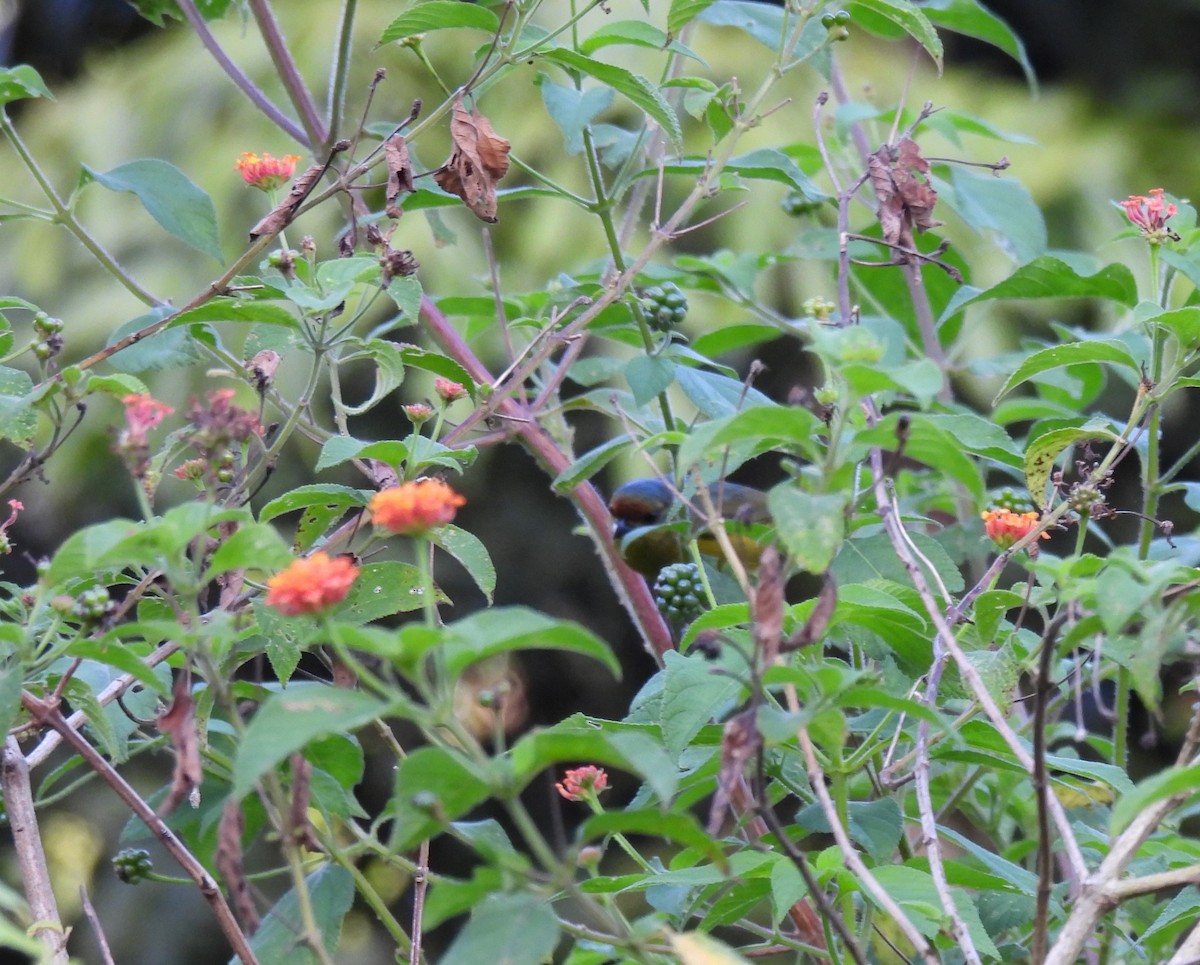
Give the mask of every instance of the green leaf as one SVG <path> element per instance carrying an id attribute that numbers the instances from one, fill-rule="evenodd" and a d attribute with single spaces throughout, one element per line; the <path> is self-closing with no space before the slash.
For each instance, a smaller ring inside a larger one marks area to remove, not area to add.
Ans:
<path id="1" fill-rule="evenodd" d="M 725 868 L 727 864 L 726 856 L 719 845 L 700 825 L 695 816 L 687 811 L 671 812 L 656 809 L 609 811 L 589 817 L 579 828 L 578 837 L 581 844 L 614 833 L 636 834 L 673 842 L 687 848 L 694 849 L 714 863 Z"/>
<path id="2" fill-rule="evenodd" d="M 713 0 L 671 0 L 667 18 L 667 31 L 672 36 L 678 36 L 683 27 L 689 23 L 712 5 Z"/>
<path id="3" fill-rule="evenodd" d="M 455 558 L 466 569 L 491 606 L 496 586 L 496 570 L 485 545 L 473 534 L 454 525 L 444 525 L 432 531 L 429 535 L 430 540 Z"/>
<path id="4" fill-rule="evenodd" d="M 334 612 L 338 619 L 360 625 L 391 615 L 420 609 L 422 605 L 420 572 L 414 565 L 393 561 L 383 561 L 362 566 L 358 577 L 344 600 Z M 438 602 L 448 602 L 448 598 L 436 591 Z"/>
<path id="5" fill-rule="evenodd" d="M 1072 365 L 1111 363 L 1121 366 L 1136 374 L 1140 373 L 1140 367 L 1123 343 L 1113 340 L 1102 340 L 1098 339 L 1067 343 L 1046 348 L 1029 355 L 1006 381 L 993 400 L 993 405 L 1014 388 L 1036 375 L 1046 371 Z"/>
<path id="6" fill-rule="evenodd" d="M 1049 431 L 1029 444 L 1026 452 L 1024 471 L 1028 490 L 1035 503 L 1040 506 L 1046 503 L 1046 488 L 1056 460 L 1067 447 L 1084 440 L 1119 441 L 1119 437 L 1103 423 L 1093 421 L 1083 427 L 1076 428 L 1072 427 Z"/>
<path id="7" fill-rule="evenodd" d="M 364 693 L 317 683 L 299 682 L 268 698 L 250 722 L 239 743 L 233 767 L 233 794 L 239 798 L 249 793 L 262 775 L 313 739 L 327 735 L 356 729 L 375 719 L 386 715 L 390 705 Z"/>
<path id="8" fill-rule="evenodd" d="M 691 15 L 695 19 L 715 26 L 734 27 L 742 30 L 755 40 L 777 54 L 783 34 L 783 7 L 742 0 L 718 0 L 699 12 Z"/>
<path id="9" fill-rule="evenodd" d="M 280 305 L 264 301 L 242 301 L 225 298 L 217 298 L 180 314 L 173 318 L 167 327 L 172 328 L 202 322 L 236 322 L 277 325 L 298 330 L 300 325 L 294 313 Z"/>
<path id="10" fill-rule="evenodd" d="M 236 569 L 263 570 L 278 570 L 294 561 L 294 555 L 273 527 L 262 523 L 256 523 L 241 527 L 230 536 L 222 540 L 212 557 L 204 579 L 208 581 L 223 573 Z"/>
<path id="11" fill-rule="evenodd" d="M 699 654 L 687 656 L 671 650 L 664 655 L 664 677 L 661 710 L 662 736 L 668 750 L 678 759 L 693 739 L 706 724 L 730 710 L 733 701 L 741 691 L 739 680 L 729 673 L 720 673 L 721 669 L 737 671 L 743 660 L 738 653 L 725 657 L 725 647 L 720 663 L 713 663 Z M 730 661 L 730 667 L 722 667 L 726 660 Z"/>
<path id="12" fill-rule="evenodd" d="M 1030 87 L 1036 92 L 1036 78 L 1022 41 L 1005 22 L 985 8 L 976 0 L 924 0 L 921 9 L 933 23 L 957 33 L 972 37 L 994 46 L 1008 54 L 1021 66 Z"/>
<path id="13" fill-rule="evenodd" d="M 287 513 L 308 509 L 315 506 L 333 509 L 343 512 L 347 509 L 365 506 L 369 499 L 371 492 L 333 484 L 315 484 L 298 487 L 269 502 L 260 510 L 259 517 L 260 521 L 267 522 Z"/>
<path id="14" fill-rule="evenodd" d="M 474 908 L 471 917 L 439 960 L 441 965 L 476 965 L 486 962 L 508 965 L 539 965 L 550 958 L 559 941 L 559 925 L 554 911 L 546 901 L 532 893 L 493 894 Z"/>
<path id="15" fill-rule="evenodd" d="M 562 134 L 567 155 L 578 155 L 584 148 L 583 135 L 596 116 L 609 107 L 615 95 L 611 87 L 593 87 L 585 91 L 555 83 L 543 74 L 539 74 L 537 80 L 546 110 Z"/>
<path id="16" fill-rule="evenodd" d="M 0 365 L 0 438 L 9 440 L 21 448 L 26 448 L 31 442 L 37 427 L 37 413 L 28 397 L 33 390 L 32 378 L 22 370 Z"/>
<path id="17" fill-rule="evenodd" d="M 453 675 L 459 675 L 467 666 L 494 655 L 511 651 L 548 649 L 571 652 L 597 660 L 616 677 L 620 677 L 620 665 L 608 644 L 577 624 L 552 618 L 534 610 L 521 607 L 499 607 L 481 611 L 447 626 L 443 646 L 447 670 Z"/>
<path id="18" fill-rule="evenodd" d="M 316 928 L 327 953 L 335 956 L 340 938 L 342 923 L 353 902 L 355 891 L 353 876 L 345 869 L 333 864 L 325 864 L 307 876 L 304 885 Z M 249 943 L 260 962 L 287 962 L 291 965 L 315 965 L 317 958 L 297 937 L 297 923 L 302 920 L 299 897 L 293 888 L 280 899 L 263 920 Z M 234 955 L 228 965 L 240 965 L 241 959 Z"/>
<path id="19" fill-rule="evenodd" d="M 884 798 L 874 801 L 852 801 L 847 804 L 848 830 L 852 839 L 862 846 L 876 862 L 886 862 L 894 852 L 902 833 L 903 816 L 897 802 L 891 798 Z M 820 804 L 814 803 L 803 808 L 795 817 L 797 824 L 809 831 L 828 834 L 830 830 L 828 820 Z"/>
<path id="20" fill-rule="evenodd" d="M 656 121 L 677 146 L 682 140 L 682 133 L 675 113 L 656 87 L 648 80 L 623 68 L 597 61 L 568 49 L 556 48 L 543 53 L 543 57 L 564 67 L 590 76 L 618 92 Z"/>
<path id="21" fill-rule="evenodd" d="M 674 382 L 676 365 L 669 360 L 658 356 L 637 355 L 630 360 L 625 369 L 625 377 L 633 394 L 635 404 L 640 408 L 654 399 Z"/>
<path id="22" fill-rule="evenodd" d="M 488 797 L 490 788 L 459 753 L 440 747 L 429 746 L 416 749 L 396 767 L 395 789 L 387 809 L 388 816 L 394 819 L 390 846 L 397 851 L 406 851 L 420 841 L 434 836 L 452 821 L 464 814 Z"/>
<path id="23" fill-rule="evenodd" d="M 1041 211 L 1023 184 L 1015 179 L 975 173 L 959 166 L 953 166 L 951 176 L 952 190 L 940 192 L 940 198 L 954 208 L 971 227 L 993 240 L 1018 264 L 1024 264 L 1046 253 L 1048 241 L 1046 227 Z"/>
<path id="24" fill-rule="evenodd" d="M 800 192 L 807 200 L 817 202 L 830 197 L 814 184 L 787 154 L 772 148 L 762 148 L 731 158 L 722 170 L 753 180 L 765 180 L 783 184 Z M 712 166 L 709 158 L 685 158 L 677 161 L 665 163 L 662 167 L 663 173 L 686 175 L 698 177 Z M 657 176 L 659 167 L 644 171 L 642 176 Z"/>
<path id="25" fill-rule="evenodd" d="M 29 65 L 22 64 L 0 70 L 0 106 L 18 100 L 37 97 L 54 98 L 37 71 Z"/>
<path id="26" fill-rule="evenodd" d="M 838 585 L 867 582 L 874 579 L 883 579 L 906 586 L 910 585 L 908 574 L 886 534 L 877 532 L 870 535 L 853 537 L 844 541 L 833 564 L 832 573 Z M 909 535 L 922 555 L 935 567 L 948 592 L 953 593 L 961 591 L 964 586 L 962 575 L 944 548 L 926 533 L 909 531 Z"/>
<path id="27" fill-rule="evenodd" d="M 191 335 L 192 327 L 168 328 L 148 338 L 143 338 L 128 346 L 112 357 L 112 364 L 125 372 L 142 373 L 189 366 L 200 359 L 201 353 Z M 107 346 L 115 345 L 127 336 L 132 335 L 168 317 L 172 312 L 169 306 L 163 306 L 120 325 L 111 333 L 106 341 Z"/>
<path id="28" fill-rule="evenodd" d="M 853 0 L 849 5 L 852 12 L 868 11 L 882 17 L 898 26 L 922 46 L 934 61 L 940 74 L 943 67 L 943 47 L 935 29 L 923 12 L 907 0 Z"/>
<path id="29" fill-rule="evenodd" d="M 1112 809 L 1109 824 L 1110 834 L 1114 836 L 1120 834 L 1136 816 L 1161 800 L 1177 795 L 1194 795 L 1200 785 L 1200 762 L 1185 766 L 1173 765 L 1138 783 L 1134 789 L 1121 795 Z"/>
<path id="30" fill-rule="evenodd" d="M 604 443 L 586 453 L 565 469 L 553 480 L 552 487 L 558 493 L 567 493 L 596 474 L 602 468 L 614 459 L 623 454 L 632 444 L 628 436 L 619 436 Z"/>
<path id="31" fill-rule="evenodd" d="M 1130 307 L 1137 303 L 1137 285 L 1132 273 L 1124 264 L 1112 264 L 1088 273 L 1081 274 L 1063 260 L 1049 255 L 1044 255 L 1018 268 L 1009 278 L 982 292 L 967 286 L 953 302 L 953 311 L 985 300 L 1090 297 L 1106 299 Z"/>
<path id="32" fill-rule="evenodd" d="M 798 489 L 794 483 L 789 482 L 773 488 L 769 494 L 769 505 L 778 536 L 790 557 L 806 571 L 819 574 L 827 570 L 841 543 L 844 533 L 844 513 L 848 497 L 844 494 L 811 495 Z"/>
<path id="33" fill-rule="evenodd" d="M 676 369 L 676 380 L 686 396 L 701 413 L 709 418 L 716 419 L 751 407 L 763 405 L 775 407 L 777 411 L 782 411 L 782 407 L 778 407 L 766 396 L 757 389 L 746 387 L 742 382 L 714 372 L 678 365 Z"/>
<path id="34" fill-rule="evenodd" d="M 770 402 L 764 406 L 757 399 L 750 402 L 748 407 L 730 414 L 727 410 L 712 422 L 690 432 L 679 449 L 678 472 L 686 473 L 707 459 L 722 458 L 725 447 L 733 443 L 757 442 L 762 448 L 778 448 L 813 460 L 817 457 L 816 436 L 821 424 L 817 416 L 805 408 L 780 406 Z M 720 396 L 709 398 L 701 395 L 708 385 L 698 380 L 691 388 L 710 408 L 717 409 Z M 716 385 L 717 390 L 732 389 L 726 381 Z"/>
<path id="35" fill-rule="evenodd" d="M 444 29 L 465 28 L 482 30 L 494 34 L 499 30 L 500 22 L 495 13 L 483 6 L 451 0 L 427 0 L 412 7 L 391 22 L 382 33 L 379 43 L 383 44 L 395 42 L 417 34 Z"/>
<path id="36" fill-rule="evenodd" d="M 210 197 L 173 165 L 158 159 L 145 159 L 126 163 L 103 173 L 85 168 L 90 177 L 103 186 L 113 191 L 134 193 L 148 212 L 166 231 L 219 262 L 223 261 L 219 240 L 215 208 Z"/>
<path id="37" fill-rule="evenodd" d="M 288 617 L 259 601 L 255 601 L 253 609 L 257 628 L 261 636 L 263 650 L 278 680 L 285 685 L 290 681 L 302 655 L 317 636 L 319 629 L 318 621 L 305 617 Z"/>

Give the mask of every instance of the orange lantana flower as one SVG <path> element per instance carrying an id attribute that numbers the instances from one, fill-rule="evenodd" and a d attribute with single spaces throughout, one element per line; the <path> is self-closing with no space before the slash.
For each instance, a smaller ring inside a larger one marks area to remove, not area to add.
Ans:
<path id="1" fill-rule="evenodd" d="M 342 556 L 332 558 L 323 552 L 315 552 L 310 557 L 297 559 L 285 569 L 268 580 L 267 604 L 288 616 L 317 613 L 343 600 L 359 574 L 359 569 L 349 558 Z"/>
<path id="2" fill-rule="evenodd" d="M 1040 517 L 1037 512 L 1017 513 L 1008 508 L 994 508 L 981 513 L 987 535 L 1002 549 L 1006 549 L 1030 533 L 1038 524 Z M 1049 539 L 1051 534 L 1043 532 L 1040 539 Z"/>
<path id="3" fill-rule="evenodd" d="M 277 159 L 267 152 L 262 155 L 244 152 L 234 167 L 242 176 L 246 184 L 265 191 L 271 191 L 292 178 L 297 163 L 301 157 L 297 155 L 288 155 Z"/>
<path id="4" fill-rule="evenodd" d="M 556 788 L 561 795 L 568 800 L 583 801 L 594 797 L 605 790 L 608 785 L 608 776 L 605 770 L 592 765 L 588 765 L 579 768 L 571 769 L 566 771 L 562 782 L 556 783 Z"/>
<path id="5" fill-rule="evenodd" d="M 455 492 L 440 479 L 425 478 L 382 490 L 373 497 L 368 508 L 373 522 L 393 533 L 404 535 L 419 535 L 434 527 L 450 523 L 454 519 L 457 509 L 467 502 L 463 496 Z"/>
<path id="6" fill-rule="evenodd" d="M 465 397 L 467 394 L 465 387 L 461 384 L 444 377 L 439 376 L 435 378 L 435 391 L 441 399 L 447 402 L 451 402 Z"/>

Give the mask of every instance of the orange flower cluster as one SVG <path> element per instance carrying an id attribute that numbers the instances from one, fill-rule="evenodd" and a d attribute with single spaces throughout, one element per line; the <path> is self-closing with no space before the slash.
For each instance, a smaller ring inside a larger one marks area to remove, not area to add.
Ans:
<path id="1" fill-rule="evenodd" d="M 266 603 L 288 616 L 317 613 L 343 600 L 359 574 L 359 569 L 349 558 L 342 556 L 330 558 L 325 552 L 315 552 L 310 557 L 297 559 L 285 569 L 267 581 L 268 591 Z"/>
<path id="2" fill-rule="evenodd" d="M 1151 190 L 1148 197 L 1134 195 L 1120 203 L 1124 209 L 1129 221 L 1141 231 L 1143 236 L 1152 243 L 1159 244 L 1167 240 L 1180 240 L 1179 235 L 1167 226 L 1166 221 L 1177 213 L 1177 206 L 1164 200 L 1164 189 L 1157 188 Z"/>
<path id="3" fill-rule="evenodd" d="M 301 158 L 297 155 L 288 155 L 277 159 L 267 152 L 260 156 L 253 153 L 243 152 L 234 169 L 239 172 L 247 185 L 266 191 L 271 191 L 292 178 L 297 163 Z"/>
<path id="4" fill-rule="evenodd" d="M 987 535 L 1002 549 L 1006 549 L 1028 535 L 1037 525 L 1040 518 L 1038 512 L 1017 513 L 1008 508 L 995 508 L 981 513 Z M 1043 532 L 1040 539 L 1049 539 L 1051 534 Z"/>
<path id="5" fill-rule="evenodd" d="M 393 533 L 403 535 L 420 535 L 432 528 L 452 522 L 458 509 L 467 501 L 440 479 L 424 478 L 382 490 L 373 497 L 368 507 L 371 518 L 375 524 Z"/>
<path id="6" fill-rule="evenodd" d="M 606 771 L 593 765 L 589 765 L 578 768 L 566 770 L 563 781 L 556 783 L 556 789 L 566 799 L 576 801 L 584 801 L 604 791 L 608 785 L 608 776 Z"/>
<path id="7" fill-rule="evenodd" d="M 127 427 L 127 441 L 133 444 L 140 445 L 145 444 L 147 432 L 161 423 L 165 416 L 174 412 L 172 407 L 155 399 L 148 394 L 130 394 L 123 397 Z"/>
<path id="8" fill-rule="evenodd" d="M 435 378 L 435 391 L 441 399 L 447 402 L 451 402 L 465 397 L 467 394 L 465 387 L 461 384 L 440 376 Z"/>

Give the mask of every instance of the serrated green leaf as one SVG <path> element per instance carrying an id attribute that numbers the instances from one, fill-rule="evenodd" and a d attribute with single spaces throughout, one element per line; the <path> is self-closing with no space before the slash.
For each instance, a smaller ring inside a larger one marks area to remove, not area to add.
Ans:
<path id="1" fill-rule="evenodd" d="M 566 48 L 557 48 L 544 52 L 543 58 L 567 68 L 590 76 L 615 90 L 655 120 L 677 146 L 682 141 L 682 132 L 677 118 L 673 110 L 655 86 L 645 78 L 620 67 L 594 60 Z"/>
<path id="2" fill-rule="evenodd" d="M 267 503 L 259 512 L 260 521 L 267 522 L 289 512 L 306 509 L 312 506 L 334 507 L 343 511 L 348 508 L 365 506 L 370 497 L 370 492 L 333 484 L 314 484 L 299 487 Z"/>
<path id="3" fill-rule="evenodd" d="M 852 801 L 847 803 L 848 830 L 852 839 L 864 847 L 865 851 L 877 862 L 886 862 L 892 855 L 902 834 L 903 816 L 896 801 L 891 798 L 884 798 L 874 801 Z M 830 833 L 828 820 L 820 804 L 814 803 L 803 808 L 795 817 L 797 824 L 811 832 Z"/>
<path id="4" fill-rule="evenodd" d="M 627 436 L 620 436 L 604 443 L 580 457 L 553 479 L 552 488 L 559 493 L 567 493 L 594 475 L 602 468 L 629 448 L 633 444 Z"/>
<path id="5" fill-rule="evenodd" d="M 1025 359 L 1018 368 L 1006 381 L 993 400 L 993 405 L 1014 388 L 1040 373 L 1071 365 L 1111 363 L 1122 366 L 1134 373 L 1140 373 L 1140 366 L 1122 343 L 1114 340 L 1087 340 L 1053 346 L 1036 352 Z"/>
<path id="6" fill-rule="evenodd" d="M 429 746 L 416 749 L 396 767 L 395 789 L 387 809 L 394 822 L 390 846 L 398 851 L 408 850 L 420 841 L 434 836 L 450 822 L 464 814 L 489 796 L 489 788 L 473 766 L 461 754 L 446 748 Z"/>
<path id="7" fill-rule="evenodd" d="M 638 355 L 631 358 L 625 369 L 625 378 L 633 394 L 636 405 L 640 408 L 655 398 L 675 381 L 675 364 L 668 359 L 656 356 Z"/>
<path id="8" fill-rule="evenodd" d="M 994 46 L 1008 54 L 1021 66 L 1028 84 L 1035 93 L 1037 89 L 1036 77 L 1022 41 L 1005 22 L 975 0 L 925 0 L 921 7 L 932 23 L 958 33 L 972 37 Z"/>
<path id="9" fill-rule="evenodd" d="M 1132 273 L 1124 264 L 1112 264 L 1088 273 L 1081 273 L 1061 259 L 1048 255 L 1044 255 L 1019 268 L 1008 278 L 982 292 L 969 288 L 962 290 L 960 297 L 953 300 L 953 311 L 985 300 L 1090 297 L 1106 299 L 1130 307 L 1137 303 L 1137 285 Z"/>
<path id="10" fill-rule="evenodd" d="M 538 83 L 544 104 L 549 115 L 562 134 L 567 155 L 578 155 L 584 148 L 583 135 L 596 116 L 609 107 L 615 95 L 611 87 L 603 86 L 580 90 L 555 83 L 544 75 L 538 75 Z"/>
<path id="11" fill-rule="evenodd" d="M 281 306 L 265 301 L 236 301 L 228 299 L 213 299 L 200 306 L 181 313 L 172 319 L 167 327 L 172 328 L 202 322 L 238 322 L 276 325 L 299 330 L 299 322 L 293 312 Z"/>
<path id="12" fill-rule="evenodd" d="M 953 208 L 974 229 L 993 240 L 1018 264 L 1024 264 L 1044 254 L 1048 243 L 1047 231 L 1041 211 L 1024 185 L 1019 180 L 976 173 L 954 165 L 951 172 L 952 191 L 940 191 L 939 198 Z"/>
<path id="13" fill-rule="evenodd" d="M 1200 786 L 1200 764 L 1194 763 L 1186 766 L 1173 765 L 1140 782 L 1131 790 L 1121 795 L 1113 807 L 1109 823 L 1110 835 L 1119 835 L 1137 815 L 1159 801 L 1180 794 L 1195 794 Z"/>
<path id="14" fill-rule="evenodd" d="M 662 735 L 668 751 L 678 758 L 700 730 L 712 720 L 730 709 L 730 702 L 740 693 L 741 685 L 735 676 L 716 672 L 723 668 L 721 663 L 714 664 L 698 654 L 686 656 L 672 651 L 664 655 L 664 680 L 661 713 Z M 737 662 L 742 659 L 737 653 L 725 659 L 732 661 L 729 669 L 736 673 Z"/>
<path id="15" fill-rule="evenodd" d="M 33 389 L 32 379 L 24 370 L 0 366 L 0 438 L 9 440 L 21 448 L 28 447 L 36 430 L 37 414 L 28 397 Z"/>
<path id="16" fill-rule="evenodd" d="M 218 232 L 215 207 L 210 197 L 176 167 L 164 161 L 152 158 L 129 162 L 105 172 L 97 172 L 90 168 L 85 169 L 95 181 L 110 190 L 134 193 L 150 215 L 168 232 L 218 262 L 223 261 Z"/>
<path id="17" fill-rule="evenodd" d="M 384 30 L 379 40 L 380 44 L 392 43 L 417 34 L 445 29 L 464 28 L 475 29 L 495 33 L 499 30 L 500 22 L 495 13 L 483 6 L 451 0 L 427 0 L 414 6 L 392 21 Z"/>
<path id="18" fill-rule="evenodd" d="M 770 509 L 778 537 L 792 560 L 804 570 L 817 574 L 823 573 L 829 566 L 842 540 L 844 533 L 844 513 L 848 497 L 844 494 L 811 495 L 800 490 L 792 482 L 771 489 L 768 497 Z"/>
<path id="19" fill-rule="evenodd" d="M 362 565 L 358 578 L 351 587 L 345 599 L 334 612 L 336 617 L 347 622 L 361 625 L 383 617 L 422 608 L 420 571 L 414 565 L 393 561 L 385 561 Z M 438 603 L 450 602 L 440 590 L 435 590 Z"/>
<path id="20" fill-rule="evenodd" d="M 829 197 L 805 174 L 787 154 L 772 148 L 761 148 L 731 158 L 722 170 L 750 179 L 771 181 L 785 185 L 798 191 L 809 201 L 817 202 Z M 708 158 L 686 158 L 664 164 L 662 168 L 663 173 L 700 176 L 712 165 Z M 643 172 L 643 176 L 657 176 L 659 167 Z"/>
<path id="21" fill-rule="evenodd" d="M 255 523 L 241 527 L 222 541 L 212 556 L 204 580 L 209 581 L 221 574 L 235 569 L 266 570 L 276 570 L 284 567 L 294 560 L 294 555 L 274 528 L 263 523 Z"/>

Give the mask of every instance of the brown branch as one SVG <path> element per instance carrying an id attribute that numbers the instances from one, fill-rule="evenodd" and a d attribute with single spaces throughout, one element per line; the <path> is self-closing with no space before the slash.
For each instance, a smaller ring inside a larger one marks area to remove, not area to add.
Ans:
<path id="1" fill-rule="evenodd" d="M 33 921 L 30 932 L 46 947 L 49 961 L 56 965 L 66 965 L 69 959 L 66 949 L 67 933 L 62 925 L 53 891 L 34 807 L 28 766 L 15 738 L 8 736 L 5 741 L 0 769 L 0 784 L 26 898 Z"/>
<path id="2" fill-rule="evenodd" d="M 235 952 L 245 965 L 257 965 L 258 961 L 221 891 L 203 866 L 141 796 L 137 793 L 99 752 L 68 723 L 58 708 L 22 691 L 22 704 L 36 722 L 60 733 L 66 743 L 108 784 L 127 806 L 148 828 L 191 878 L 212 909 L 219 925 Z"/>

